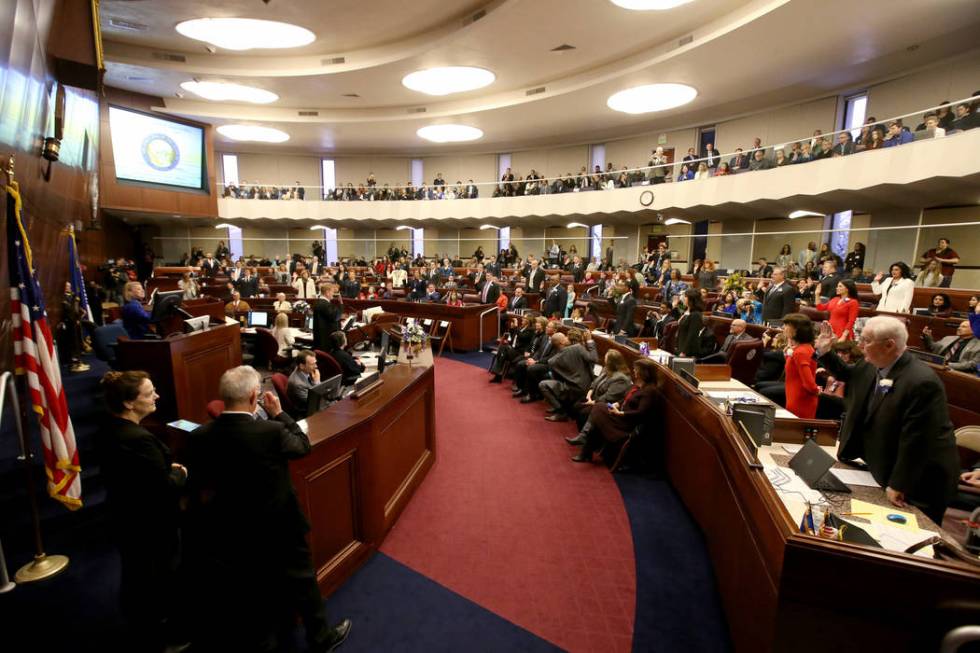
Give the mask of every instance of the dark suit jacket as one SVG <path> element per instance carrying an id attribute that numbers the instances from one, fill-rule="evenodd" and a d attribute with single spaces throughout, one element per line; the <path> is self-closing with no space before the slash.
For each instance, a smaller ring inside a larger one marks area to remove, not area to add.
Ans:
<path id="1" fill-rule="evenodd" d="M 256 296 L 258 293 L 258 277 L 254 276 L 247 278 L 242 276 L 235 285 L 239 292 L 243 298 L 250 298 Z"/>
<path id="2" fill-rule="evenodd" d="M 624 331 L 627 335 L 632 336 L 636 334 L 636 327 L 634 321 L 634 317 L 637 301 L 631 292 L 616 304 L 616 328 L 620 331 Z"/>
<path id="3" fill-rule="evenodd" d="M 676 351 L 679 356 L 682 353 L 689 357 L 698 358 L 701 354 L 701 347 L 700 334 L 703 324 L 703 318 L 702 313 L 698 311 L 694 311 L 680 319 L 678 328 L 677 337 Z"/>
<path id="4" fill-rule="evenodd" d="M 269 569 L 280 569 L 292 563 L 288 552 L 306 546 L 304 537 L 309 525 L 300 507 L 290 478 L 289 460 L 306 456 L 311 449 L 309 440 L 293 419 L 284 413 L 271 420 L 255 420 L 249 414 L 224 414 L 195 430 L 188 440 L 187 455 L 189 474 L 188 528 L 190 532 L 190 545 L 205 557 L 220 560 L 250 560 L 252 564 Z"/>
<path id="5" fill-rule="evenodd" d="M 568 297 L 567 292 L 564 287 L 559 284 L 549 289 L 545 298 L 542 304 L 542 313 L 546 316 L 550 316 L 556 312 L 563 316 Z"/>
<path id="6" fill-rule="evenodd" d="M 527 281 L 527 290 L 530 292 L 540 292 L 542 284 L 546 276 L 545 272 L 540 267 L 535 271 L 529 271 Z"/>
<path id="7" fill-rule="evenodd" d="M 329 352 L 330 346 L 329 336 L 340 329 L 340 321 L 342 314 L 342 308 L 322 298 L 317 298 L 313 304 L 313 340 L 315 348 Z"/>
<path id="8" fill-rule="evenodd" d="M 762 311 L 762 318 L 764 322 L 771 320 L 780 320 L 787 314 L 796 311 L 796 289 L 789 283 L 785 281 L 777 287 L 773 284 L 768 287 L 765 292 L 757 293 L 763 304 Z"/>
<path id="9" fill-rule="evenodd" d="M 345 350 L 341 349 L 334 349 L 328 352 L 337 362 L 341 368 L 344 385 L 351 385 L 360 375 L 366 367 Z"/>
<path id="10" fill-rule="evenodd" d="M 424 279 L 410 279 L 408 283 L 410 295 L 412 299 L 420 299 L 425 297 L 427 289 L 427 281 Z"/>
<path id="11" fill-rule="evenodd" d="M 512 296 L 509 300 L 508 304 L 508 308 L 513 310 L 516 309 L 527 309 L 527 300 L 525 296 Z"/>
<path id="12" fill-rule="evenodd" d="M 499 298 L 501 290 L 499 285 L 493 284 L 487 291 L 487 299 L 486 303 L 495 303 L 498 298 Z M 480 301 L 482 302 L 483 295 L 482 288 L 480 292 Z"/>
<path id="13" fill-rule="evenodd" d="M 934 372 L 910 353 L 906 351 L 895 363 L 887 378 L 892 380 L 892 388 L 871 405 L 872 394 L 879 392 L 877 369 L 867 362 L 846 365 L 832 352 L 819 357 L 820 364 L 837 379 L 845 382 L 845 416 L 840 436 L 839 457 L 848 460 L 862 457 L 878 484 L 906 493 L 908 499 L 928 508 L 944 507 L 955 492 L 959 470 L 959 461 L 943 385 Z"/>
<path id="14" fill-rule="evenodd" d="M 821 279 L 819 283 L 819 291 L 820 297 L 832 298 L 836 296 L 836 287 L 842 277 L 837 274 L 833 274 Z"/>
<path id="15" fill-rule="evenodd" d="M 218 260 L 214 259 L 210 262 L 206 259 L 204 259 L 201 264 L 201 272 L 203 276 L 213 276 L 220 266 Z"/>

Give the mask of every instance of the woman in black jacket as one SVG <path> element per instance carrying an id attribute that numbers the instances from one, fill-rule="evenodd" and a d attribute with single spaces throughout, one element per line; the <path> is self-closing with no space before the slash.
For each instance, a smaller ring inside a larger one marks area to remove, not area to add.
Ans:
<path id="1" fill-rule="evenodd" d="M 676 352 L 678 356 L 696 358 L 701 357 L 701 348 L 700 335 L 703 325 L 703 315 L 704 305 L 699 290 L 690 289 L 685 292 L 684 299 L 686 311 L 680 316 L 677 337 Z"/>
<path id="2" fill-rule="evenodd" d="M 146 645 L 139 650 L 150 650 L 176 640 L 171 618 L 176 604 L 174 600 L 176 590 L 175 573 L 179 559 L 179 496 L 187 478 L 187 469 L 172 461 L 168 447 L 139 423 L 156 409 L 157 395 L 148 374 L 142 371 L 112 371 L 105 374 L 101 383 L 109 414 L 98 437 L 101 473 L 105 481 L 111 529 L 120 553 L 122 571 L 120 593 L 121 608 L 135 635 Z"/>

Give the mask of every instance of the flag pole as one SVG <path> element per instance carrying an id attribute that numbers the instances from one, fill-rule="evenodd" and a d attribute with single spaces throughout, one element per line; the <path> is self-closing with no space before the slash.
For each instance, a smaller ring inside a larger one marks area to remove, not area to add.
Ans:
<path id="1" fill-rule="evenodd" d="M 52 577 L 67 568 L 69 560 L 66 556 L 57 555 L 47 556 L 44 550 L 41 532 L 40 515 L 37 500 L 32 467 L 32 456 L 24 429 L 27 416 L 26 398 L 28 394 L 26 385 L 27 381 L 25 373 L 17 375 L 18 383 L 13 383 L 13 376 L 8 372 L 4 376 L 0 391 L 0 411 L 2 411 L 2 402 L 8 386 L 17 409 L 14 413 L 15 425 L 21 450 L 21 457 L 23 461 L 32 516 L 35 553 L 33 561 L 20 568 L 15 575 L 15 580 L 19 583 L 28 583 Z M 7 177 L 8 184 L 16 188 L 14 173 L 15 155 L 11 154 L 3 171 Z M 8 216 L 8 220 L 16 219 L 16 216 Z M 18 385 L 21 385 L 22 392 L 18 392 Z"/>

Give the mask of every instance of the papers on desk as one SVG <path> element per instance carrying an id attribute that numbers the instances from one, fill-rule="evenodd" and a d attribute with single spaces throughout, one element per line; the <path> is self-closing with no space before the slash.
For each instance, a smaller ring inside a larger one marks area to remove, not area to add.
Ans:
<path id="1" fill-rule="evenodd" d="M 891 506 L 882 506 L 855 499 L 851 500 L 851 512 L 859 515 L 871 522 L 892 526 L 905 530 L 918 531 L 918 526 L 916 517 L 913 513 L 900 510 Z M 887 518 L 891 515 L 896 515 L 905 519 L 904 523 L 893 522 Z M 837 472 L 841 470 L 833 470 Z"/>
<path id="2" fill-rule="evenodd" d="M 599 364 L 595 364 L 593 370 L 595 376 L 599 376 L 603 370 L 603 365 Z"/>
<path id="3" fill-rule="evenodd" d="M 880 487 L 870 472 L 864 470 L 841 468 L 834 468 L 830 471 L 843 482 L 848 485 L 871 487 Z"/>
<path id="4" fill-rule="evenodd" d="M 851 500 L 851 511 L 856 514 L 852 516 L 842 516 L 841 519 L 848 521 L 868 532 L 884 549 L 901 552 L 916 544 L 932 537 L 935 533 L 918 528 L 916 517 L 913 513 L 902 511 L 890 506 L 881 506 L 858 500 Z M 932 547 L 926 547 L 915 554 L 932 559 L 933 555 Z M 906 519 L 904 524 L 888 520 L 888 515 L 898 515 Z"/>
<path id="5" fill-rule="evenodd" d="M 803 445 L 793 444 L 780 444 L 779 446 L 790 455 L 794 455 L 801 450 Z"/>

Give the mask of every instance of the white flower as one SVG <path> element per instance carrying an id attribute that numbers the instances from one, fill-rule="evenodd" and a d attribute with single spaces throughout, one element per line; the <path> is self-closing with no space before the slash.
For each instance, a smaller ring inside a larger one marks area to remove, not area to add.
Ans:
<path id="1" fill-rule="evenodd" d="M 893 383 L 893 379 L 886 378 L 879 380 L 878 387 L 882 393 L 888 393 L 892 389 Z"/>

